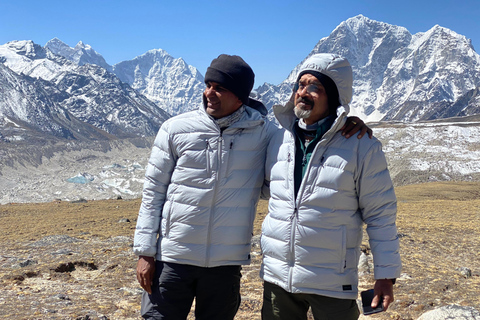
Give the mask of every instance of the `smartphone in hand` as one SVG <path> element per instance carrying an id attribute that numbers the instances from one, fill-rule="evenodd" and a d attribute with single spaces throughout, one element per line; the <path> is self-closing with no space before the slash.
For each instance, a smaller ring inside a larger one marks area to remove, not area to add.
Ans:
<path id="1" fill-rule="evenodd" d="M 362 306 L 363 310 L 363 314 L 366 315 L 372 314 L 384 311 L 383 303 L 383 299 L 380 299 L 380 301 L 378 305 L 375 309 L 371 307 L 371 305 L 374 295 L 374 289 L 369 289 L 371 290 L 362 291 L 361 294 Z"/>

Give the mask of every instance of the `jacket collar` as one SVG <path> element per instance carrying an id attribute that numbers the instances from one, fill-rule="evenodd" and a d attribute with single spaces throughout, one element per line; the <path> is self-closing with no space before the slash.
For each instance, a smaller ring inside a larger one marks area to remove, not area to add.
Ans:
<path id="1" fill-rule="evenodd" d="M 255 108 L 246 105 L 242 105 L 245 109 L 240 119 L 224 130 L 228 130 L 230 128 L 248 128 L 257 126 L 262 125 L 265 121 L 265 117 Z M 214 118 L 209 115 L 204 108 L 203 104 L 199 106 L 199 112 L 205 116 L 217 127 L 219 127 Z M 259 102 L 262 106 L 264 105 Z"/>

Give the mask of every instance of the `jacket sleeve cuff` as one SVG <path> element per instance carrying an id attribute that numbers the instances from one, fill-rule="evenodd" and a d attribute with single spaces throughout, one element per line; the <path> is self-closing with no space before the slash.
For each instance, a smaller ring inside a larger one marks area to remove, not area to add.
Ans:
<path id="1" fill-rule="evenodd" d="M 155 257 L 156 255 L 156 248 L 150 248 L 150 250 L 147 249 L 149 248 L 135 247 L 133 249 L 133 253 L 137 256 L 144 256 Z"/>

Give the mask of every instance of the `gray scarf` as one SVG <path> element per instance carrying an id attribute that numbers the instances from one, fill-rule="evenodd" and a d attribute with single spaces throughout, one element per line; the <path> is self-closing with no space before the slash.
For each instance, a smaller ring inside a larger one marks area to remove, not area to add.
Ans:
<path id="1" fill-rule="evenodd" d="M 233 113 L 229 115 L 219 119 L 215 119 L 221 130 L 223 130 L 230 126 L 239 120 L 242 116 L 245 110 L 245 106 L 243 104 L 240 108 Z"/>

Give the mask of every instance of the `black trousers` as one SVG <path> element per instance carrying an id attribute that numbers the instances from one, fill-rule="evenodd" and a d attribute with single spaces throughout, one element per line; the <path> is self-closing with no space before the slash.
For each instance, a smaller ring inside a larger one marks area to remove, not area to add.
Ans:
<path id="1" fill-rule="evenodd" d="M 142 317 L 146 319 L 185 320 L 189 313 L 195 297 L 195 319 L 200 320 L 226 320 L 233 319 L 238 310 L 240 303 L 240 290 L 241 266 L 224 266 L 208 268 L 157 261 L 151 296 L 144 291 L 142 298 L 141 309 Z"/>

